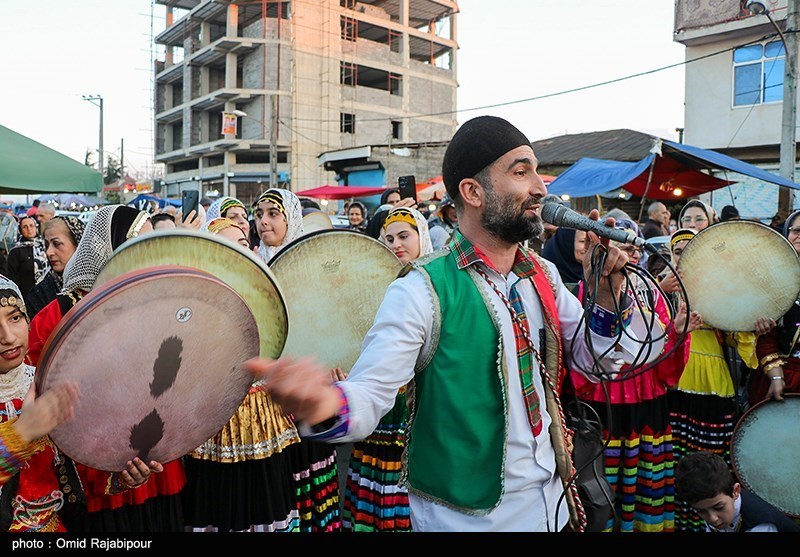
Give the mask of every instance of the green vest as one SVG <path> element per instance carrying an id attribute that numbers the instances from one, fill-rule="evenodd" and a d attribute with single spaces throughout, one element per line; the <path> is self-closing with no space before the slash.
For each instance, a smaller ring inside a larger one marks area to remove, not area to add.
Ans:
<path id="1" fill-rule="evenodd" d="M 437 307 L 434 316 L 434 339 L 437 346 L 424 370 L 415 375 L 407 442 L 407 479 L 409 488 L 440 502 L 471 514 L 488 512 L 498 504 L 502 496 L 507 422 L 505 371 L 502 367 L 502 345 L 498 326 L 490 319 L 491 301 L 483 299 L 471 276 L 475 271 L 458 270 L 449 251 L 440 251 L 430 258 L 422 258 L 416 265 L 431 282 Z"/>
<path id="2" fill-rule="evenodd" d="M 417 268 L 427 280 L 433 297 L 434 310 L 431 353 L 417 367 L 417 373 L 407 389 L 407 398 L 410 409 L 402 482 L 415 494 L 470 515 L 486 515 L 500 504 L 504 490 L 505 448 L 508 427 L 507 372 L 503 364 L 503 346 L 499 322 L 492 304 L 479 286 L 484 280 L 470 267 L 459 269 L 454 255 L 448 248 L 410 262 L 401 274 Z M 540 263 L 541 274 L 533 280 L 545 311 L 546 346 L 543 355 L 551 380 L 559 391 L 564 373 L 561 348 L 560 332 L 549 270 Z M 555 452 L 558 474 L 565 483 L 574 471 L 570 457 L 572 432 L 562 422 L 562 410 L 554 391 L 546 383 L 544 403 L 552 419 L 549 434 Z M 577 526 L 582 509 L 571 488 L 566 498 L 573 526 Z"/>

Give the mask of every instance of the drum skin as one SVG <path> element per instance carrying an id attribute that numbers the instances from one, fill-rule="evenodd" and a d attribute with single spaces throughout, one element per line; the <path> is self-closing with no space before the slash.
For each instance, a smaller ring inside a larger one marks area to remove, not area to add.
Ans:
<path id="1" fill-rule="evenodd" d="M 260 346 L 256 320 L 241 296 L 225 283 L 200 270 L 164 265 L 131 272 L 92 290 L 64 316 L 45 344 L 37 373 L 37 389 L 42 393 L 67 381 L 77 382 L 80 392 L 74 416 L 51 433 L 52 440 L 70 458 L 89 467 L 112 472 L 125 469 L 126 462 L 138 456 L 148 463 L 152 459 L 163 463 L 178 459 L 207 440 L 227 422 L 246 396 L 254 378 L 242 368 L 243 362 L 258 355 Z"/>
<path id="2" fill-rule="evenodd" d="M 785 394 L 783 402 L 771 400 L 762 401 L 749 409 L 737 423 L 731 443 L 731 460 L 735 474 L 742 485 L 783 512 L 795 518 L 800 518 L 800 483 L 796 480 L 800 460 L 800 394 Z"/>
<path id="3" fill-rule="evenodd" d="M 261 346 L 260 357 L 275 359 L 281 354 L 288 332 L 288 316 L 282 293 L 273 273 L 260 258 L 219 236 L 194 231 L 170 229 L 155 231 L 127 241 L 118 248 L 99 274 L 94 287 L 128 272 L 153 266 L 174 265 L 195 268 L 206 272 L 226 283 L 242 296 L 258 322 Z"/>
<path id="4" fill-rule="evenodd" d="M 791 307 L 800 292 L 800 261 L 792 244 L 778 232 L 768 226 L 754 221 L 737 220 L 717 223 L 701 231 L 688 242 L 681 256 L 678 267 L 689 298 L 690 309 L 699 312 L 706 324 L 724 331 L 754 331 L 756 319 L 763 317 L 778 320 Z"/>
<path id="5" fill-rule="evenodd" d="M 372 325 L 387 288 L 397 276 L 403 265 L 390 249 L 381 242 L 359 232 L 341 229 L 319 231 L 300 237 L 275 255 L 269 262 L 269 266 L 279 281 L 289 313 L 289 330 L 283 355 L 300 356 L 313 355 L 320 362 L 332 368 L 337 367 L 348 373 L 359 356 L 364 338 Z"/>
<path id="6" fill-rule="evenodd" d="M 303 228 L 305 235 L 320 230 L 333 229 L 332 221 L 328 215 L 320 211 L 313 211 L 303 216 Z"/>

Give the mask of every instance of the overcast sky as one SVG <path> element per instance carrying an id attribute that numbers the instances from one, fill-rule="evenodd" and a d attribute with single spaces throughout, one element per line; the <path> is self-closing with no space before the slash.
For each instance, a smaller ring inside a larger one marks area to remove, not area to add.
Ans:
<path id="1" fill-rule="evenodd" d="M 459 122 L 484 113 L 505 117 L 520 127 L 532 141 L 558 135 L 627 128 L 676 140 L 675 127 L 683 127 L 684 47 L 673 41 L 674 0 L 460 0 L 458 20 L 458 94 Z M 101 94 L 104 99 L 104 149 L 119 157 L 122 138 L 126 165 L 136 172 L 147 173 L 152 166 L 150 0 L 39 0 L 35 2 L 0 2 L 0 68 L 3 78 L 0 90 L 1 124 L 82 162 L 87 149 L 97 149 L 99 109 L 81 98 L 86 94 Z M 163 30 L 163 6 L 155 5 L 154 33 Z M 621 78 L 611 85 L 590 86 Z M 565 91 L 585 87 L 590 88 L 569 94 Z M 504 107 L 480 108 L 508 102 Z M 674 64 L 672 69 L 654 71 Z"/>

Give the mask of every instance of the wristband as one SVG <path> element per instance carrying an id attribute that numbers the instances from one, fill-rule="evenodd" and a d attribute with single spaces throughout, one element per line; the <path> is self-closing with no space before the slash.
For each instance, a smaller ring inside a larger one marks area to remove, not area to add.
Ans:
<path id="1" fill-rule="evenodd" d="M 633 313 L 633 304 L 631 304 L 619 315 L 609 311 L 600 306 L 595 304 L 592 309 L 592 312 L 589 321 L 589 326 L 591 331 L 601 336 L 612 338 L 618 336 L 622 329 L 628 327 L 632 321 Z"/>
<path id="2" fill-rule="evenodd" d="M 298 427 L 302 436 L 306 436 L 319 441 L 339 438 L 347 433 L 349 426 L 349 407 L 346 395 L 341 387 L 335 386 L 339 393 L 339 408 L 335 417 L 310 427 L 301 427 L 302 423 Z"/>
<path id="3" fill-rule="evenodd" d="M 784 380 L 784 377 L 778 376 L 774 377 L 771 377 L 771 380 Z"/>

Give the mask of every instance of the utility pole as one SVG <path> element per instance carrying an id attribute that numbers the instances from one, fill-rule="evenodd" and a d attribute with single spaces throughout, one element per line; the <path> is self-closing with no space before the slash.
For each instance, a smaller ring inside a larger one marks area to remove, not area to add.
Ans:
<path id="1" fill-rule="evenodd" d="M 277 188 L 277 151 L 278 129 L 279 118 L 278 117 L 278 95 L 273 93 L 271 96 L 271 116 L 270 139 L 270 174 L 269 178 L 270 188 Z"/>
<path id="2" fill-rule="evenodd" d="M 105 179 L 104 170 L 104 157 L 103 134 L 104 124 L 103 120 L 104 116 L 104 112 L 103 97 L 98 94 L 93 95 L 82 95 L 83 100 L 86 100 L 99 107 L 99 150 L 98 148 L 99 158 L 98 167 L 103 183 Z"/>
<path id="3" fill-rule="evenodd" d="M 780 175 L 790 181 L 795 183 L 796 151 L 797 99 L 797 33 L 800 7 L 800 0 L 788 0 L 785 33 L 782 37 L 786 53 L 783 96 L 782 127 L 780 151 Z M 787 216 L 792 212 L 794 203 L 793 189 L 786 187 L 781 187 L 779 191 L 779 197 L 778 210 Z"/>
<path id="4" fill-rule="evenodd" d="M 121 138 L 120 143 L 120 172 L 123 178 L 125 173 L 124 170 L 124 138 Z"/>

